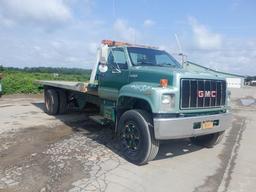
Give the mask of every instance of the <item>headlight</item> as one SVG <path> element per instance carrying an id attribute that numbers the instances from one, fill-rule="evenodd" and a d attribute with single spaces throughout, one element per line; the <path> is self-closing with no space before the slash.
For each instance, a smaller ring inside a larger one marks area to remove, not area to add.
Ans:
<path id="1" fill-rule="evenodd" d="M 170 109 L 175 107 L 175 95 L 173 94 L 163 94 L 161 98 L 161 110 L 166 111 L 170 111 Z"/>
<path id="2" fill-rule="evenodd" d="M 162 104 L 167 104 L 171 103 L 171 96 L 169 95 L 162 95 Z"/>

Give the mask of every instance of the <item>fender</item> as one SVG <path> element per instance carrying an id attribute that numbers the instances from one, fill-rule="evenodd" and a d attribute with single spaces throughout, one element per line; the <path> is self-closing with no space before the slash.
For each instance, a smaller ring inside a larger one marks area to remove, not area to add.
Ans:
<path id="1" fill-rule="evenodd" d="M 125 97 L 129 97 L 141 99 L 147 101 L 151 108 L 153 113 L 154 112 L 157 111 L 155 103 L 158 103 L 158 101 L 156 101 L 158 97 L 157 94 L 158 94 L 153 88 L 157 85 L 151 84 L 153 83 L 137 82 L 133 82 L 130 84 L 125 85 L 120 89 L 117 103 L 121 102 L 120 101 L 120 98 Z"/>

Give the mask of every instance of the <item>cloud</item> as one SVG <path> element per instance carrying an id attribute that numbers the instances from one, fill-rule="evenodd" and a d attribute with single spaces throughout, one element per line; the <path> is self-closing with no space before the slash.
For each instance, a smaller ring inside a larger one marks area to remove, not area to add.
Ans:
<path id="1" fill-rule="evenodd" d="M 189 18 L 188 26 L 193 30 L 189 31 L 192 33 L 185 33 L 181 36 L 182 44 L 184 50 L 186 55 L 188 56 L 188 60 L 210 68 L 215 69 L 221 71 L 244 75 L 256 75 L 255 63 L 256 59 L 256 38 L 252 37 L 236 38 L 219 33 L 214 33 L 209 30 L 209 28 L 199 23 L 195 18 Z M 175 42 L 173 45 L 168 45 L 164 44 L 171 53 L 177 53 L 177 47 Z M 176 58 L 180 61 L 180 56 Z M 193 37 L 191 42 L 191 36 Z"/>
<path id="2" fill-rule="evenodd" d="M 224 38 L 225 42 L 220 49 L 206 50 L 198 49 L 194 49 L 192 46 L 191 49 L 187 49 L 188 59 L 193 62 L 221 71 L 228 72 L 245 75 L 255 75 L 256 73 L 255 67 L 256 55 L 256 39 L 238 39 Z"/>
<path id="3" fill-rule="evenodd" d="M 92 41 L 92 44 L 88 39 L 88 44 L 82 41 L 67 40 L 37 39 L 27 40 L 21 39 L 17 37 L 8 38 L 0 37 L 0 42 L 6 46 L 0 45 L 0 65 L 18 67 L 32 67 L 36 66 L 55 67 L 69 67 L 88 68 L 92 68 L 95 62 L 96 55 L 92 53 L 91 46 L 94 46 Z"/>
<path id="4" fill-rule="evenodd" d="M 134 42 L 138 39 L 139 35 L 139 32 L 134 28 L 130 26 L 129 26 L 127 22 L 121 19 L 117 19 L 114 24 L 113 29 L 114 27 L 114 31 L 116 38 L 117 38 L 121 40 L 132 42 Z"/>
<path id="5" fill-rule="evenodd" d="M 113 26 L 109 25 L 97 15 L 96 17 L 93 12 L 94 0 L 0 0 L 0 65 L 20 67 L 46 66 L 59 67 L 73 67 L 92 68 L 95 62 L 97 46 L 101 39 L 113 31 Z"/>
<path id="6" fill-rule="evenodd" d="M 64 0 L 1 0 L 0 3 L 0 10 L 2 13 L 2 17 L 3 17 L 8 20 L 12 20 L 12 22 L 44 22 L 48 23 L 57 22 L 64 22 L 72 18 L 72 15 L 70 10 L 68 6 L 65 2 Z"/>
<path id="7" fill-rule="evenodd" d="M 241 3 L 241 0 L 232 0 L 231 3 L 231 9 L 234 11 L 238 9 Z"/>
<path id="8" fill-rule="evenodd" d="M 198 48 L 205 49 L 217 49 L 221 47 L 222 45 L 222 37 L 220 34 L 211 32 L 207 27 L 201 24 L 193 17 L 189 17 L 189 24 L 191 25 L 195 42 L 198 47 Z"/>
<path id="9" fill-rule="evenodd" d="M 153 20 L 147 19 L 146 19 L 143 24 L 145 28 L 146 27 L 151 27 L 155 25 L 155 22 Z"/>
<path id="10" fill-rule="evenodd" d="M 9 27 L 11 27 L 15 25 L 15 21 L 14 23 L 13 21 L 9 19 L 4 17 L 0 14 L 0 26 Z"/>

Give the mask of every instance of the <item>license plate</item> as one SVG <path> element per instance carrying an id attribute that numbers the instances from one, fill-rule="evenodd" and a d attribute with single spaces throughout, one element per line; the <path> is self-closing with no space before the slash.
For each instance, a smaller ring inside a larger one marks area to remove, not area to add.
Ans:
<path id="1" fill-rule="evenodd" d="M 202 128 L 204 129 L 208 129 L 213 128 L 213 121 L 204 121 L 202 124 Z"/>

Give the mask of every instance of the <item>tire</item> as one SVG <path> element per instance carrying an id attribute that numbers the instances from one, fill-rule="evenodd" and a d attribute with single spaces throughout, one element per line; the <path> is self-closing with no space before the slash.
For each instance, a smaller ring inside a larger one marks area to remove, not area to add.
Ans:
<path id="1" fill-rule="evenodd" d="M 45 105 L 46 113 L 50 115 L 54 115 L 58 114 L 59 102 L 58 94 L 56 90 L 54 89 L 45 89 L 44 94 L 45 101 Z"/>
<path id="2" fill-rule="evenodd" d="M 210 148 L 211 148 L 220 143 L 222 140 L 224 136 L 224 131 L 215 133 L 207 135 L 206 135 L 195 137 L 190 138 L 191 142 L 196 145 L 205 147 Z"/>
<path id="3" fill-rule="evenodd" d="M 67 95 L 65 91 L 60 89 L 58 90 L 59 102 L 59 108 L 58 112 L 59 114 L 63 114 L 67 112 Z"/>
<path id="4" fill-rule="evenodd" d="M 141 110 L 139 110 L 143 115 L 147 122 L 149 127 L 151 139 L 151 149 L 150 154 L 148 158 L 148 161 L 150 161 L 154 160 L 157 155 L 159 150 L 159 146 L 160 144 L 159 140 L 156 140 L 154 136 L 154 128 L 152 118 L 149 114 L 148 112 Z"/>
<path id="5" fill-rule="evenodd" d="M 120 146 L 121 152 L 126 159 L 130 162 L 139 165 L 145 164 L 149 161 L 154 159 L 158 152 L 159 146 L 159 141 L 154 138 L 153 130 L 152 119 L 148 113 L 142 110 L 129 110 L 124 113 L 120 118 L 118 125 L 118 135 Z"/>

